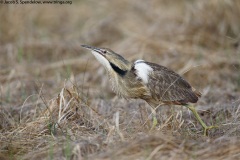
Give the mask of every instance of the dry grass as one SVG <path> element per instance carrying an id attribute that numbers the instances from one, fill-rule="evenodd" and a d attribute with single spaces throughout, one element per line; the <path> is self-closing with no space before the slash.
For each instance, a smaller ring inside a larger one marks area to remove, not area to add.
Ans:
<path id="1" fill-rule="evenodd" d="M 240 21 L 240 2 L 232 0 L 194 1 L 174 0 L 148 1 L 126 0 L 113 2 L 105 1 L 85 1 L 73 2 L 73 5 L 51 5 L 45 6 L 23 5 L 0 5 L 0 14 L 2 18 L 0 25 L 0 146 L 0 159 L 148 159 L 239 159 L 240 155 L 240 112 L 240 49 L 239 45 Z M 159 123 L 154 130 L 150 130 L 151 118 L 151 113 L 146 103 L 140 100 L 125 100 L 117 97 L 112 92 L 104 70 L 91 55 L 81 48 L 80 44 L 109 47 L 130 60 L 134 60 L 140 58 L 170 67 L 185 77 L 193 86 L 201 91 L 203 95 L 196 107 L 206 123 L 218 125 L 218 129 L 211 130 L 208 137 L 202 136 L 202 129 L 193 116 L 185 107 L 163 106 L 157 110 L 157 118 Z"/>

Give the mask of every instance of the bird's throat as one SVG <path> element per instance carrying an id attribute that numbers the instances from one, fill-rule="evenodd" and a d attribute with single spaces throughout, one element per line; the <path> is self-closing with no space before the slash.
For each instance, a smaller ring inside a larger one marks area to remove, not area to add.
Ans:
<path id="1" fill-rule="evenodd" d="M 93 51 L 92 52 L 92 53 L 96 58 L 106 69 L 110 70 L 111 68 L 111 67 L 107 59 L 97 52 Z"/>

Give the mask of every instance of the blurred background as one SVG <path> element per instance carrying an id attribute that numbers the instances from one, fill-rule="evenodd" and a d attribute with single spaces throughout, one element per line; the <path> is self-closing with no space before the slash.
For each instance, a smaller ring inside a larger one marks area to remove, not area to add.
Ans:
<path id="1" fill-rule="evenodd" d="M 142 101 L 126 101 L 116 97 L 111 90 L 106 72 L 91 54 L 79 45 L 86 44 L 93 46 L 110 48 L 130 61 L 141 59 L 163 65 L 174 70 L 186 79 L 197 89 L 204 94 L 196 106 L 209 125 L 212 122 L 219 124 L 229 124 L 210 134 L 215 137 L 219 137 L 223 135 L 239 136 L 239 114 L 238 116 L 240 89 L 240 1 L 232 0 L 213 0 L 209 1 L 185 0 L 152 0 L 148 1 L 140 0 L 127 0 L 115 1 L 103 0 L 99 1 L 87 0 L 74 0 L 72 4 L 30 5 L 0 5 L 0 111 L 0 130 L 3 134 L 2 139 L 4 144 L 0 151 L 14 155 L 25 155 L 27 160 L 37 148 L 31 147 L 22 148 L 23 142 L 15 140 L 19 146 L 13 145 L 8 141 L 10 133 L 18 132 L 20 127 L 24 128 L 43 117 L 43 111 L 61 93 L 62 88 L 78 88 L 78 95 L 81 101 L 95 109 L 102 116 L 111 116 L 106 123 L 111 124 L 113 120 L 112 116 L 116 111 L 120 112 L 122 122 L 125 129 L 137 124 L 141 120 L 128 124 L 132 113 L 141 114 L 138 109 L 140 105 L 147 105 Z M 170 113 L 168 108 L 165 117 L 158 117 L 160 122 L 166 122 L 170 115 L 178 116 L 178 109 Z M 190 122 L 194 120 L 187 111 L 181 108 L 186 113 L 183 128 L 188 127 Z M 176 132 L 182 133 L 180 124 L 175 128 L 172 123 L 166 130 L 172 129 Z M 104 147 L 100 147 L 97 151 L 101 151 L 109 147 L 117 141 L 107 141 Z M 85 126 L 93 120 L 92 127 L 97 125 L 96 118 L 89 118 L 88 122 L 84 121 Z M 35 136 L 29 144 L 24 142 L 25 146 L 32 144 L 39 145 L 43 143 L 36 142 Z M 105 129 L 104 135 L 109 138 L 110 130 L 109 124 Z M 115 139 L 122 138 L 120 133 L 116 131 Z M 127 137 L 131 139 L 140 133 L 134 130 L 134 135 Z M 88 133 L 90 137 L 97 137 L 99 132 L 92 134 Z M 130 134 L 128 130 L 124 130 L 123 134 Z M 46 141 L 42 147 L 50 146 Z M 33 134 L 40 131 L 32 129 Z M 40 128 L 36 123 L 33 128 Z M 71 127 L 73 133 L 78 133 Z M 19 137 L 23 136 L 28 133 L 23 133 Z M 234 127 L 234 131 L 228 129 Z"/>

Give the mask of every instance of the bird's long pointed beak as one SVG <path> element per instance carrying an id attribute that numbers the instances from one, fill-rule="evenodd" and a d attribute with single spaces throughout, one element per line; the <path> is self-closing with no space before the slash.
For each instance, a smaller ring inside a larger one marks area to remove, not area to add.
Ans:
<path id="1" fill-rule="evenodd" d="M 81 45 L 82 47 L 87 49 L 94 50 L 92 49 L 97 48 L 92 46 L 86 45 Z"/>
<path id="2" fill-rule="evenodd" d="M 87 45 L 81 45 L 82 47 L 88 49 L 92 51 L 94 51 L 100 54 L 102 54 L 101 49 L 102 48 L 99 48 Z"/>

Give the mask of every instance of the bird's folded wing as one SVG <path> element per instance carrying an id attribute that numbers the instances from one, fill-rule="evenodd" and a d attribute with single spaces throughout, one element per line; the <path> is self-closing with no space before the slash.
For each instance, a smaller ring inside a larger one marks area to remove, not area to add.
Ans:
<path id="1" fill-rule="evenodd" d="M 192 89 L 192 88 L 189 83 L 185 80 L 179 75 L 166 67 L 151 63 L 147 62 L 147 64 L 153 68 L 153 70 L 149 75 L 148 84 L 147 84 L 153 98 L 165 103 L 182 104 L 186 104 L 190 102 L 193 103 L 197 102 L 198 98 L 198 97 Z"/>

